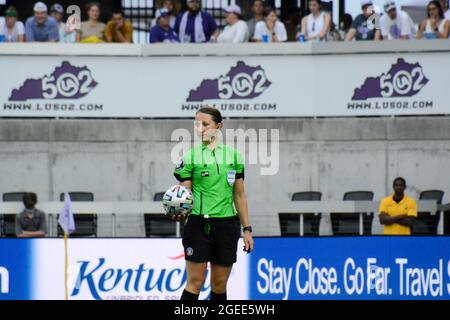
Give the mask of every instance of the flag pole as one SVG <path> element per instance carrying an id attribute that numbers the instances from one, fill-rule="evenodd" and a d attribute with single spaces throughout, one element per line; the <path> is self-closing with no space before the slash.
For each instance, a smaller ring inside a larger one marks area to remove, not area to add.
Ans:
<path id="1" fill-rule="evenodd" d="M 65 284 L 65 300 L 67 300 L 69 299 L 68 290 L 68 249 L 67 242 L 68 244 L 67 238 L 67 234 L 68 233 L 64 232 L 64 241 L 65 259 L 65 270 L 64 274 L 65 278 L 64 282 Z"/>

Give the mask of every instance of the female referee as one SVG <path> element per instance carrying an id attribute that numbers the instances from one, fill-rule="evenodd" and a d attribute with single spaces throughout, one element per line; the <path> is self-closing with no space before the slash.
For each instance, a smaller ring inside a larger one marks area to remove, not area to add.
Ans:
<path id="1" fill-rule="evenodd" d="M 218 134 L 222 126 L 222 116 L 216 108 L 205 107 L 196 112 L 195 123 L 196 132 L 201 139 L 202 143 L 187 152 L 177 166 L 174 175 L 182 185 L 192 190 L 194 197 L 194 208 L 187 218 L 182 239 L 185 254 L 187 277 L 187 283 L 180 300 L 198 300 L 199 294 L 206 278 L 207 262 L 211 263 L 211 300 L 227 300 L 226 288 L 229 276 L 233 265 L 236 261 L 237 244 L 241 234 L 241 223 L 243 227 L 244 239 L 244 251 L 249 253 L 253 250 L 254 242 L 252 236 L 252 229 L 249 223 L 247 200 L 244 190 L 244 166 L 242 158 L 238 151 L 218 142 Z M 180 221 L 185 218 L 182 214 L 173 218 Z"/>

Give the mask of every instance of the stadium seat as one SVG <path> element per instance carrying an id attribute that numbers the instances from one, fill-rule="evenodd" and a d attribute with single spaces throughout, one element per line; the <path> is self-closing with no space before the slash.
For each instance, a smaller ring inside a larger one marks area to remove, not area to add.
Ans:
<path id="1" fill-rule="evenodd" d="M 154 194 L 153 201 L 162 201 L 162 200 L 164 196 L 165 192 L 158 192 Z"/>
<path id="2" fill-rule="evenodd" d="M 0 233 L 2 237 L 16 237 L 15 228 L 15 218 L 16 214 L 4 214 L 0 215 Z M 8 193 L 3 193 L 2 198 L 3 202 L 22 202 L 23 200 L 23 196 L 25 192 L 12 192 Z"/>
<path id="3" fill-rule="evenodd" d="M 70 235 L 72 237 L 97 237 L 97 214 L 74 214 L 74 220 L 76 228 L 75 232 Z M 70 197 L 72 202 L 81 202 L 83 201 L 90 202 L 94 201 L 94 194 L 89 192 L 69 192 Z M 58 223 L 58 237 L 63 237 L 64 233 L 62 229 Z M 60 201 L 64 201 L 64 193 L 60 193 Z M 57 219 L 60 217 L 57 215 Z"/>
<path id="4" fill-rule="evenodd" d="M 333 235 L 359 235 L 359 219 L 360 213 L 330 213 L 332 228 Z M 374 193 L 370 191 L 351 191 L 344 194 L 343 201 L 373 201 Z M 363 214 L 363 235 L 372 235 L 372 223 L 374 215 L 373 212 Z"/>
<path id="5" fill-rule="evenodd" d="M 430 212 L 418 212 L 418 218 L 415 222 L 412 229 L 412 234 L 417 235 L 436 235 L 440 218 L 441 212 L 437 211 L 433 216 Z M 419 196 L 419 200 L 435 200 L 439 206 L 441 205 L 444 194 L 444 191 L 438 190 L 427 190 L 421 192 Z"/>
<path id="6" fill-rule="evenodd" d="M 450 210 L 445 210 L 444 213 L 443 221 L 444 225 L 444 235 L 450 235 Z M 448 207 L 450 207 L 450 203 L 449 203 L 445 205 Z"/>
<path id="7" fill-rule="evenodd" d="M 285 237 L 300 236 L 300 214 L 292 213 L 279 213 L 279 219 L 281 235 Z M 319 228 L 321 217 L 321 213 L 316 214 L 312 213 L 304 213 L 303 216 L 303 231 L 304 236 L 319 236 Z M 313 191 L 309 191 L 305 192 L 297 192 L 292 195 L 292 201 L 320 201 L 322 196 L 321 192 Z"/>
<path id="8" fill-rule="evenodd" d="M 170 220 L 163 214 L 159 215 L 155 214 L 144 214 L 145 231 L 146 237 L 176 237 L 176 222 Z M 165 192 L 158 192 L 154 194 L 153 201 L 162 201 Z M 180 231 L 182 232 L 184 224 L 180 222 Z"/>

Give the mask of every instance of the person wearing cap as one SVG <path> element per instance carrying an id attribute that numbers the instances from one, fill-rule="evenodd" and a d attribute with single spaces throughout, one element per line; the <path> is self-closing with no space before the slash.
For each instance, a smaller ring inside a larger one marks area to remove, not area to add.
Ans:
<path id="1" fill-rule="evenodd" d="M 48 16 L 48 10 L 46 5 L 42 2 L 37 2 L 34 6 L 34 16 L 28 18 L 25 24 L 25 38 L 27 42 L 55 42 L 59 40 L 59 34 L 58 25 L 56 21 L 53 17 Z"/>
<path id="2" fill-rule="evenodd" d="M 2 34 L 4 38 L 3 41 L 8 42 L 24 42 L 24 38 L 25 30 L 24 26 L 22 22 L 17 20 L 18 16 L 18 13 L 15 7 L 10 6 L 5 13 L 5 18 L 4 22 L 0 22 L 0 34 Z"/>
<path id="3" fill-rule="evenodd" d="M 385 13 L 380 19 L 380 28 L 382 36 L 384 40 L 408 39 L 412 39 L 414 34 L 414 23 L 410 16 L 406 12 L 402 10 L 398 9 L 394 1 L 386 1 L 383 7 Z"/>
<path id="4" fill-rule="evenodd" d="M 160 42 L 169 43 L 176 43 L 180 42 L 178 36 L 170 25 L 170 12 L 166 8 L 162 8 L 156 12 L 156 16 L 155 19 L 157 24 L 151 28 L 150 35 L 150 43 L 162 43 Z"/>
<path id="5" fill-rule="evenodd" d="M 130 22 L 124 19 L 124 13 L 120 10 L 114 10 L 112 14 L 111 20 L 106 24 L 105 31 L 105 38 L 106 42 L 113 43 L 133 43 L 133 28 Z"/>
<path id="6" fill-rule="evenodd" d="M 249 31 L 249 36 L 253 36 L 255 29 L 256 22 L 257 23 L 261 21 L 264 21 L 264 1 L 262 0 L 254 0 L 251 9 L 253 15 L 251 19 L 247 20 L 247 24 Z M 252 39 L 249 40 L 252 41 Z"/>
<path id="7" fill-rule="evenodd" d="M 155 19 L 152 20 L 151 24 L 151 28 L 152 28 L 157 25 L 157 17 L 161 16 L 160 15 L 160 11 L 163 10 L 167 10 L 169 13 L 169 23 L 171 28 L 174 28 L 175 22 L 176 17 L 173 15 L 174 9 L 174 5 L 173 0 L 164 0 L 162 7 L 156 10 L 155 15 Z"/>
<path id="8" fill-rule="evenodd" d="M 253 41 L 258 42 L 283 42 L 287 41 L 287 32 L 284 24 L 280 21 L 278 19 L 275 9 L 271 7 L 266 7 L 264 11 L 264 20 L 257 23 L 255 27 L 255 31 L 253 37 Z"/>
<path id="9" fill-rule="evenodd" d="M 241 43 L 248 42 L 249 36 L 249 32 L 247 24 L 242 20 L 241 15 L 241 8 L 237 5 L 230 5 L 224 9 L 226 17 L 227 24 L 224 29 L 219 35 L 216 42 L 223 43 Z"/>
<path id="10" fill-rule="evenodd" d="M 424 39 L 448 39 L 450 32 L 450 21 L 446 20 L 444 14 L 443 8 L 441 6 L 440 2 L 435 0 L 436 1 L 430 1 L 427 6 L 427 19 L 423 20 L 419 26 L 419 29 L 415 37 L 418 39 L 426 38 Z"/>
<path id="11" fill-rule="evenodd" d="M 381 33 L 377 24 L 377 21 L 379 21 L 379 16 L 375 13 L 372 0 L 362 0 L 361 2 L 362 14 L 359 14 L 354 20 L 352 26 L 350 30 L 346 36 L 345 41 L 351 41 L 355 38 L 357 41 L 374 40 L 381 40 Z M 376 15 L 372 21 L 368 19 L 374 15 Z"/>
<path id="12" fill-rule="evenodd" d="M 64 43 L 75 43 L 76 41 L 76 32 L 74 29 L 70 30 L 70 29 L 66 27 L 65 23 L 63 23 L 64 11 L 64 9 L 62 5 L 58 3 L 56 3 L 51 6 L 50 10 L 50 14 L 56 21 L 58 25 L 59 35 L 59 42 Z"/>
<path id="13" fill-rule="evenodd" d="M 178 15 L 175 22 L 174 30 L 179 36 L 180 42 L 184 43 L 188 42 L 193 43 L 202 43 L 209 42 L 213 36 L 214 40 L 219 35 L 219 30 L 213 17 L 206 12 L 201 10 L 200 0 L 188 0 L 187 2 L 188 10 Z"/>
<path id="14" fill-rule="evenodd" d="M 86 5 L 88 20 L 81 22 L 80 28 L 77 33 L 77 42 L 88 43 L 100 43 L 104 42 L 104 38 L 105 24 L 100 21 L 100 4 L 96 2 L 91 2 Z"/>

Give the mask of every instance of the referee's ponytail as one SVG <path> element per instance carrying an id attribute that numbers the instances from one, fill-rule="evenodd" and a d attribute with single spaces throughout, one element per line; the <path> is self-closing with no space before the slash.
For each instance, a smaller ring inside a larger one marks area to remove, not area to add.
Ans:
<path id="1" fill-rule="evenodd" d="M 217 124 L 222 123 L 222 116 L 219 110 L 215 108 L 211 107 L 201 107 L 196 113 L 196 114 L 200 113 L 207 114 L 211 116 L 213 121 Z"/>

